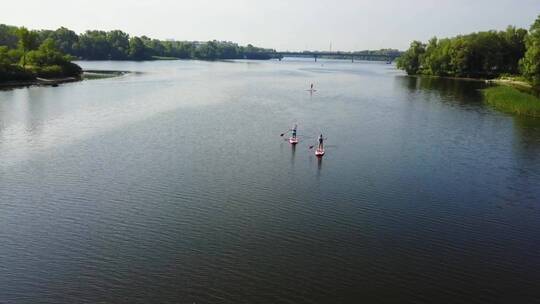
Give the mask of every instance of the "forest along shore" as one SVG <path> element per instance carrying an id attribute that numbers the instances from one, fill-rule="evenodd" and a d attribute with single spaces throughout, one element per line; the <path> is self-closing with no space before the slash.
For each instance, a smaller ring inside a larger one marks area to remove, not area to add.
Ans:
<path id="1" fill-rule="evenodd" d="M 413 41 L 407 51 L 397 59 L 397 67 L 405 71 L 409 75 L 417 75 L 437 77 L 447 77 L 465 79 L 471 78 L 484 80 L 495 85 L 484 90 L 485 101 L 489 104 L 502 111 L 521 115 L 540 117 L 540 99 L 537 94 L 540 90 L 540 15 L 531 26 L 529 30 L 509 26 L 505 31 L 490 31 L 480 32 L 448 38 L 439 39 L 434 37 L 426 44 L 419 41 Z"/>
<path id="2" fill-rule="evenodd" d="M 136 61 L 153 60 L 198 59 L 202 60 L 245 59 L 265 60 L 279 57 L 275 50 L 256 47 L 250 44 L 246 46 L 240 46 L 236 43 L 223 41 L 193 42 L 187 41 L 163 41 L 146 37 L 131 36 L 124 32 L 118 30 L 108 31 L 87 31 L 79 35 L 69 29 L 62 27 L 54 31 L 50 30 L 30 30 L 26 28 L 0 24 L 0 87 L 12 87 L 34 85 L 57 85 L 61 83 L 80 80 L 84 78 L 89 79 L 118 76 L 124 71 L 105 71 L 95 72 L 88 71 L 84 76 L 82 69 L 72 60 L 132 60 Z"/>

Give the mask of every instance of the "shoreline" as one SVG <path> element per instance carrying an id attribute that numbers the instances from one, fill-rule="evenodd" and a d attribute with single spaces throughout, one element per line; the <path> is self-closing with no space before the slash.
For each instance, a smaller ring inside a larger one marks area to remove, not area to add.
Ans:
<path id="1" fill-rule="evenodd" d="M 64 83 L 67 83 L 81 81 L 83 77 L 64 77 L 60 78 L 36 78 L 35 80 L 17 81 L 11 81 L 0 83 L 0 89 L 9 89 L 25 87 L 36 86 L 52 86 L 54 87 Z"/>
<path id="2" fill-rule="evenodd" d="M 483 82 L 489 84 L 497 84 L 512 85 L 517 86 L 528 89 L 532 89 L 532 85 L 525 81 L 521 80 L 517 80 L 510 78 L 505 77 L 495 78 L 474 78 L 468 77 L 446 76 L 429 75 L 419 74 L 412 75 L 405 75 L 411 77 L 421 77 L 441 79 L 459 80 L 466 81 Z"/>
<path id="3" fill-rule="evenodd" d="M 512 87 L 521 91 L 527 94 L 533 95 L 538 97 L 540 93 L 540 89 L 534 87 L 528 82 L 520 79 L 516 79 L 511 77 L 506 77 L 502 76 L 499 78 L 490 79 L 482 78 L 454 77 L 456 76 L 443 76 L 427 75 L 418 74 L 414 75 L 404 75 L 408 77 L 425 78 L 442 79 L 455 80 L 477 82 L 482 82 L 488 85 L 505 86 Z"/>
<path id="4" fill-rule="evenodd" d="M 56 87 L 61 84 L 76 82 L 87 80 L 103 79 L 124 76 L 133 72 L 127 71 L 103 70 L 84 70 L 82 74 L 78 77 L 45 78 L 38 77 L 34 80 L 16 81 L 12 81 L 4 82 L 0 83 L 0 90 L 5 90 L 28 87 L 35 86 L 45 86 Z"/>
<path id="5" fill-rule="evenodd" d="M 505 78 L 502 78 L 498 79 L 486 80 L 486 83 L 493 84 L 504 85 L 508 85 L 522 88 L 527 89 L 533 89 L 532 85 L 524 81 L 511 79 Z"/>
<path id="6" fill-rule="evenodd" d="M 414 77 L 421 78 L 419 77 L 431 78 L 440 79 L 459 80 L 466 81 L 481 82 L 488 83 L 497 79 L 477 78 L 466 77 L 448 76 L 427 75 L 421 74 L 415 74 L 413 75 L 404 75 L 410 77 Z"/>

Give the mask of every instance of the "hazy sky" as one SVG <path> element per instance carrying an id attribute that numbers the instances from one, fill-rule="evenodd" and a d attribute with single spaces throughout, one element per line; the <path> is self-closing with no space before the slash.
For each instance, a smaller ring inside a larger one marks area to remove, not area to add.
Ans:
<path id="1" fill-rule="evenodd" d="M 354 50 L 388 48 L 405 49 L 413 38 L 425 41 L 433 36 L 443 37 L 480 30 L 503 29 L 509 24 L 528 28 L 540 13 L 540 0 L 378 0 L 374 1 L 366 0 L 226 0 L 222 1 L 198 0 L 183 1 L 165 0 L 20 0 L 1 3 L 0 23 L 29 27 L 35 29 L 55 29 L 63 25 L 79 33 L 88 29 L 100 29 L 104 30 L 121 29 L 132 35 L 146 35 L 153 38 L 185 40 L 229 40 L 244 44 L 251 43 L 258 46 L 271 47 L 280 50 L 328 50 L 331 42 L 333 50 Z"/>

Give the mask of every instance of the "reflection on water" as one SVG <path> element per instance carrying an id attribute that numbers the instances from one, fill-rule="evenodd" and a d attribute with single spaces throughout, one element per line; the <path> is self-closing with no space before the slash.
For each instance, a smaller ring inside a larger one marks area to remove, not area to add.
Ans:
<path id="1" fill-rule="evenodd" d="M 395 78 L 397 83 L 408 89 L 411 93 L 422 93 L 422 96 L 431 100 L 435 100 L 460 104 L 461 105 L 478 105 L 482 99 L 482 95 L 480 90 L 486 87 L 485 83 L 481 81 L 471 80 L 460 80 L 448 78 L 428 77 L 400 76 Z"/>
<path id="2" fill-rule="evenodd" d="M 291 165 L 294 166 L 295 157 L 296 151 L 296 145 L 291 145 Z"/>
<path id="3" fill-rule="evenodd" d="M 516 132 L 516 146 L 522 154 L 524 160 L 530 161 L 528 165 L 540 164 L 540 119 L 528 117 L 518 116 L 513 117 L 514 123 L 514 128 Z"/>
<path id="4" fill-rule="evenodd" d="M 317 176 L 320 177 L 320 175 L 322 168 L 323 157 L 317 157 Z"/>
<path id="5" fill-rule="evenodd" d="M 263 62 L 240 61 L 222 62 L 184 61 L 158 62 L 81 62 L 86 69 L 126 70 L 143 72 L 122 77 L 72 83 L 53 88 L 30 88 L 0 91 L 0 303 L 116 303 L 120 302 L 199 303 L 361 303 L 504 303 L 509 298 L 531 304 L 539 298 L 540 264 L 540 207 L 540 121 L 500 113 L 484 105 L 479 91 L 484 83 L 443 79 L 406 77 L 387 64 L 289 59 Z M 294 147 L 278 134 L 294 120 L 306 136 Z M 309 147 L 321 131 L 331 139 L 325 158 L 317 158 Z M 318 90 L 314 95 L 305 91 L 312 82 Z"/>
<path id="6" fill-rule="evenodd" d="M 511 117 L 514 122 L 512 128 L 516 131 L 515 144 L 519 151 L 523 151 L 525 158 L 531 160 L 531 164 L 536 163 L 540 150 L 540 119 L 500 113 L 483 104 L 483 98 L 480 91 L 486 87 L 485 83 L 478 81 L 463 81 L 454 79 L 430 77 L 418 77 L 402 76 L 396 78 L 396 82 L 407 88 L 412 95 L 409 99 L 427 101 L 433 100 L 437 101 L 448 102 L 459 105 L 461 108 L 483 112 L 489 111 L 496 115 Z"/>

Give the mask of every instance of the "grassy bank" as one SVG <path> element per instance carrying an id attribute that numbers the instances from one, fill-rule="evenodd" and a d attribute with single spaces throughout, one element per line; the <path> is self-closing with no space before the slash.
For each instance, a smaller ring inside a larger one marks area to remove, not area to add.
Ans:
<path id="1" fill-rule="evenodd" d="M 522 92 L 512 87 L 503 85 L 488 88 L 483 91 L 485 97 L 485 101 L 499 110 L 504 112 L 537 117 L 540 117 L 540 98 L 533 95 Z"/>

